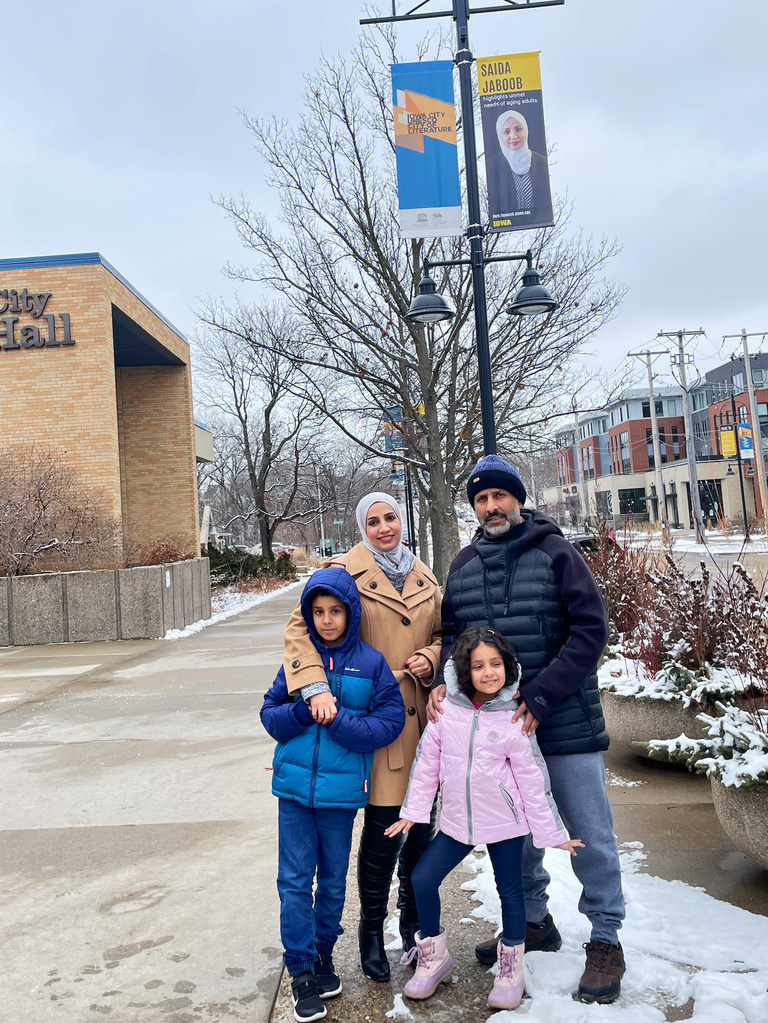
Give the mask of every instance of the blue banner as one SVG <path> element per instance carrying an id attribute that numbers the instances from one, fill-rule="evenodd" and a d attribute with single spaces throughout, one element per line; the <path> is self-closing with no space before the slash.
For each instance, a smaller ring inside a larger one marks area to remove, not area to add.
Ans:
<path id="1" fill-rule="evenodd" d="M 392 65 L 393 108 L 400 225 L 402 238 L 422 238 L 463 235 L 453 80 L 453 61 L 445 60 Z"/>

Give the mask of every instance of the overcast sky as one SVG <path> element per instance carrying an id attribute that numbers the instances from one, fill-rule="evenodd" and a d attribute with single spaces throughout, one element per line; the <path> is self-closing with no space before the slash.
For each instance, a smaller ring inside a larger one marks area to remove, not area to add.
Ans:
<path id="1" fill-rule="evenodd" d="M 315 0 L 135 0 L 130 5 L 81 0 L 35 0 L 6 39 L 0 120 L 3 225 L 1 257 L 99 251 L 182 331 L 191 334 L 201 298 L 232 292 L 220 270 L 225 262 L 244 258 L 232 228 L 210 200 L 212 193 L 242 194 L 266 210 L 272 202 L 239 112 L 293 118 L 301 102 L 302 75 L 311 72 L 321 54 L 348 53 L 357 39 L 362 6 L 355 0 L 320 3 Z M 765 49 L 768 32 L 768 5 L 762 0 L 566 0 L 565 6 L 471 17 L 471 46 L 477 56 L 540 50 L 548 136 L 557 153 L 551 171 L 553 190 L 568 193 L 575 204 L 575 224 L 589 234 L 615 236 L 624 248 L 611 273 L 631 289 L 617 317 L 592 345 L 601 362 L 616 364 L 627 350 L 651 342 L 657 330 L 704 327 L 708 338 L 696 343 L 697 365 L 703 371 L 731 352 L 734 342 L 721 343 L 721 334 L 768 330 L 768 294 L 765 256 L 768 234 L 768 126 Z M 418 37 L 436 23 L 420 22 L 401 31 L 401 50 L 409 56 Z M 430 9 L 445 9 L 448 0 L 429 0 Z"/>

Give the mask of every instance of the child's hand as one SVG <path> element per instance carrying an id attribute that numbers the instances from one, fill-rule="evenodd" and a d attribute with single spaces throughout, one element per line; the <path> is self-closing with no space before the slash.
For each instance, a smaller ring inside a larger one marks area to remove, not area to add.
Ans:
<path id="1" fill-rule="evenodd" d="M 396 822 L 384 831 L 384 835 L 388 837 L 394 837 L 401 832 L 408 833 L 414 822 L 401 818 Z"/>
<path id="2" fill-rule="evenodd" d="M 573 856 L 577 856 L 576 848 L 585 848 L 584 843 L 579 840 L 570 840 L 555 847 L 568 851 Z"/>
<path id="3" fill-rule="evenodd" d="M 323 692 L 312 696 L 308 702 L 309 709 L 316 723 L 326 726 L 332 723 L 337 713 L 337 707 L 335 699 L 330 692 Z"/>

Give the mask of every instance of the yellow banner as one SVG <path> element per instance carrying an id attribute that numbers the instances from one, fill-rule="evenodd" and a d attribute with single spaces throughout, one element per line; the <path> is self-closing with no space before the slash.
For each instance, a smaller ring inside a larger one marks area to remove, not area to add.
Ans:
<path id="1" fill-rule="evenodd" d="M 732 426 L 728 427 L 722 427 L 720 431 L 721 452 L 724 457 L 736 457 L 736 435 Z"/>
<path id="2" fill-rule="evenodd" d="M 529 53 L 481 58 L 476 59 L 479 93 L 481 97 L 495 95 L 501 93 L 513 93 L 523 91 L 541 90 L 541 77 L 538 51 Z"/>

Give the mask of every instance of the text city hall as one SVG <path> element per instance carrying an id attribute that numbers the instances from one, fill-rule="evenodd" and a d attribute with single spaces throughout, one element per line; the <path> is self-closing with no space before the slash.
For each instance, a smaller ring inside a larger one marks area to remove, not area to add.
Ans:
<path id="1" fill-rule="evenodd" d="M 10 350 L 26 348 L 56 347 L 76 344 L 71 335 L 70 313 L 58 313 L 60 332 L 57 336 L 57 316 L 44 312 L 52 293 L 33 292 L 25 288 L 20 291 L 16 290 L 0 289 L 0 350 Z M 36 323 L 26 324 L 17 329 L 19 318 L 17 314 L 29 314 L 33 320 L 44 321 L 47 325 L 47 334 L 41 332 L 41 327 Z"/>

